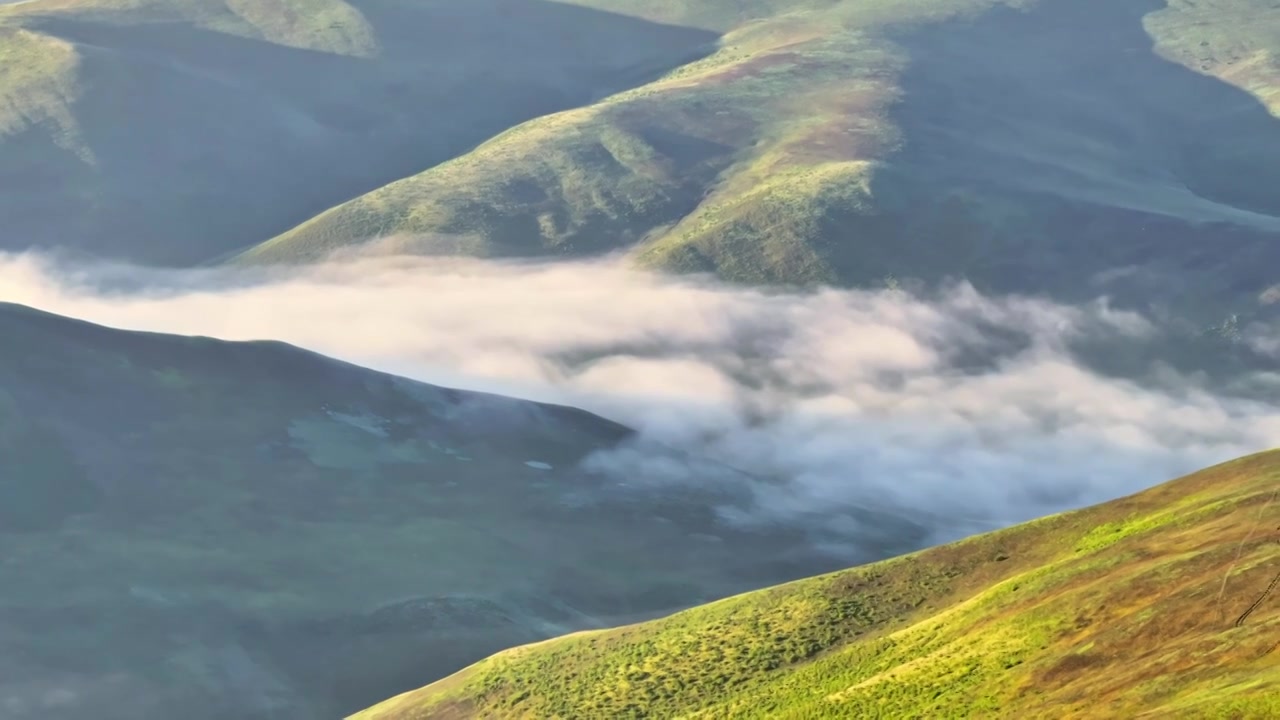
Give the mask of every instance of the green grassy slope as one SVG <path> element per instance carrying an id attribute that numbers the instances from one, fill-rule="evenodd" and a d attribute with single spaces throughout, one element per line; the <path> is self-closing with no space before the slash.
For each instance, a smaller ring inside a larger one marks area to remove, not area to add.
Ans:
<path id="1" fill-rule="evenodd" d="M 703 53 L 715 34 L 542 0 L 356 0 L 34 0 L 0 6 L 0 183 L 7 189 L 0 199 L 0 249 L 61 246 L 144 262 L 195 263 L 260 242 L 337 203 L 447 159 L 515 124 L 632 86 Z"/>
<path id="2" fill-rule="evenodd" d="M 169 717 L 309 720 L 351 712 L 421 683 L 424 674 L 441 677 L 498 650 L 573 630 L 634 621 L 754 587 L 831 569 L 838 563 L 791 528 L 747 532 L 722 523 L 716 509 L 739 502 L 731 483 L 704 490 L 644 491 L 645 478 L 630 476 L 627 484 L 581 468 L 579 460 L 631 437 L 627 429 L 581 411 L 423 385 L 364 370 L 277 343 L 240 343 L 117 331 L 0 303 L 0 650 L 0 714 L 7 720 L 131 719 Z M 923 528 L 885 517 L 886 544 L 867 551 L 881 556 L 923 542 Z"/>
<path id="3" fill-rule="evenodd" d="M 1170 299 L 1192 263 L 1215 266 L 1196 281 L 1197 299 L 1248 305 L 1277 278 L 1254 269 L 1271 255 L 1280 226 L 1280 202 L 1271 190 L 1279 180 L 1280 9 L 1268 0 L 1017 0 L 813 0 L 806 2 L 577 1 L 585 5 L 721 32 L 716 52 L 645 85 L 584 107 L 530 121 L 487 142 L 472 152 L 333 209 L 249 252 L 244 261 L 298 261 L 377 234 L 420 234 L 422 250 L 492 255 L 581 254 L 627 247 L 644 266 L 712 272 L 741 281 L 877 283 L 886 275 L 931 279 L 962 274 L 993 290 L 1041 290 L 1074 297 L 1108 291 L 1127 299 Z"/>
<path id="4" fill-rule="evenodd" d="M 1280 450 L 1227 463 L 1122 499 L 874 564 L 734 597 L 647 623 L 606 631 L 582 633 L 501 653 L 443 681 L 355 715 L 360 720 L 423 720 L 427 718 L 689 718 L 1116 717 L 1273 718 L 1280 710 L 1280 596 L 1274 593 L 1280 565 Z"/>

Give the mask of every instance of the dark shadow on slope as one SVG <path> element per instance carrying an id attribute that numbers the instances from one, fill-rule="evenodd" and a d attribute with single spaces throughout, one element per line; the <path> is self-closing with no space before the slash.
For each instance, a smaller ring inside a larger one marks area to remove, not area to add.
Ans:
<path id="1" fill-rule="evenodd" d="M 504 647 L 570 631 L 651 616 L 744 590 L 835 569 L 861 557 L 822 550 L 802 526 L 746 528 L 724 522 L 717 511 L 748 489 L 712 481 L 655 490 L 638 470 L 625 481 L 580 469 L 584 457 L 632 437 L 627 428 L 578 410 L 417 384 L 338 362 L 279 343 L 240 343 L 115 330 L 0 303 L 0 453 L 18 430 L 55 439 L 73 463 L 48 463 L 55 446 L 32 444 L 27 456 L 0 458 L 0 500 L 19 498 L 42 513 L 39 526 L 10 527 L 0 509 L 0 555 L 6 559 L 0 593 L 0 697 L 11 700 L 5 720 L 61 720 L 183 717 L 192 720 L 307 720 L 339 716 L 445 675 Z M 929 531 L 910 519 L 870 517 L 866 553 L 875 558 L 922 544 Z M 40 704 L 54 691 L 66 701 L 56 707 Z"/>
<path id="2" fill-rule="evenodd" d="M 0 209 L 4 249 L 63 246 L 136 261 L 183 264 L 201 261 L 269 238 L 334 205 L 459 154 L 512 125 L 629 87 L 708 52 L 717 36 L 704 31 L 650 23 L 630 17 L 540 0 L 484 0 L 461 3 L 408 3 L 368 0 L 355 4 L 374 28 L 381 50 L 370 60 L 290 48 L 174 23 L 112 24 L 82 19 L 43 17 L 28 21 L 32 28 L 77 43 L 84 60 L 79 73 L 83 90 L 74 108 L 83 136 L 97 163 L 66 165 L 64 151 L 51 143 L 0 143 L 0 167 L 26 167 L 33 177 L 55 176 L 57 187 L 6 177 Z"/>
<path id="3" fill-rule="evenodd" d="M 1272 281 L 1280 249 L 1280 123 L 1249 93 L 1156 55 L 1142 16 L 1165 8 L 1161 0 L 1047 0 L 1025 11 L 1003 8 L 962 21 L 904 29 L 895 37 L 911 58 L 902 81 L 904 97 L 891 113 L 907 141 L 874 188 L 884 215 L 863 221 L 894 246 L 849 252 L 844 272 L 853 278 L 966 276 L 987 291 L 1045 294 L 1069 302 L 1108 294 L 1124 305 L 1166 306 L 1218 320 L 1225 309 L 1246 307 Z"/>

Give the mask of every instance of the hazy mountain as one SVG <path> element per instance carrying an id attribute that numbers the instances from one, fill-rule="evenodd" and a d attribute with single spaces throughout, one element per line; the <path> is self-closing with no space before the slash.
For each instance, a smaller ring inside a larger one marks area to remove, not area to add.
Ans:
<path id="1" fill-rule="evenodd" d="M 796 528 L 736 529 L 717 512 L 738 502 L 733 483 L 650 492 L 634 465 L 625 479 L 609 472 L 599 453 L 629 441 L 630 430 L 581 411 L 429 386 L 368 371 L 277 343 L 241 343 L 113 330 L 9 305 L 0 309 L 0 640 L 0 716 L 7 720 L 79 718 L 323 718 L 353 711 L 506 647 L 572 630 L 628 621 L 849 562 L 819 551 Z M 923 543 L 922 527 L 881 514 L 867 526 L 864 549 L 871 558 Z"/>

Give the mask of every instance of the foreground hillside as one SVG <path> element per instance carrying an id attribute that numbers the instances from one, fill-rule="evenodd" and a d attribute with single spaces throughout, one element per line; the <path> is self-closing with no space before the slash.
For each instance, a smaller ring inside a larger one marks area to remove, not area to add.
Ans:
<path id="1" fill-rule="evenodd" d="M 816 0 L 795 2 L 574 0 L 578 4 L 718 33 L 716 52 L 633 90 L 519 125 L 460 157 L 335 208 L 245 255 L 243 261 L 304 261 L 368 237 L 400 234 L 396 249 L 488 255 L 578 255 L 625 249 L 642 265 L 677 271 L 707 271 L 745 282 L 880 284 L 888 277 L 933 279 L 964 274 L 986 290 L 1046 293 L 1070 299 L 1109 293 L 1124 301 L 1170 303 L 1210 313 L 1249 312 L 1277 278 L 1262 268 L 1274 265 L 1280 226 L 1280 104 L 1280 7 L 1270 0 Z"/>
<path id="2" fill-rule="evenodd" d="M 631 438 L 626 428 L 577 410 L 419 384 L 353 367 L 278 343 L 238 343 L 114 330 L 0 303 L 0 633 L 0 718 L 7 720 L 118 720 L 148 718 L 312 720 L 342 716 L 500 650 L 573 630 L 631 622 L 745 590 L 832 569 L 837 561 L 815 550 L 800 531 L 781 528 L 748 532 L 722 523 L 716 510 L 742 501 L 730 482 L 705 491 L 648 488 L 642 472 L 619 478 L 583 467 L 582 461 Z M 882 556 L 922 543 L 922 528 L 886 516 L 862 541 L 869 555 Z"/>
<path id="3" fill-rule="evenodd" d="M 355 715 L 358 720 L 419 720 L 429 718 L 675 718 L 1132 717 L 1273 718 L 1280 714 L 1280 460 L 1280 450 L 1221 465 L 1119 500 L 870 565 L 734 597 L 651 622 L 607 631 L 583 633 L 502 653 L 445 680 Z"/>

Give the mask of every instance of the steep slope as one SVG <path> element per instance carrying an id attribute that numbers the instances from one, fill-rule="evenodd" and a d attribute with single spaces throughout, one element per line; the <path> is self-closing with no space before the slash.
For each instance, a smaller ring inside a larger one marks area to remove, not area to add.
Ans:
<path id="1" fill-rule="evenodd" d="M 583 633 L 499 654 L 456 675 L 353 716 L 361 720 L 481 717 L 526 718 L 682 717 L 690 718 L 1113 717 L 1273 718 L 1280 714 L 1280 501 L 1280 452 L 1273 451 L 1211 468 L 1133 496 L 890 560 L 728 599 L 647 623 L 601 632 Z"/>
<path id="2" fill-rule="evenodd" d="M 1128 302 L 1179 301 L 1185 307 L 1248 310 L 1277 278 L 1260 268 L 1273 264 L 1280 230 L 1280 121 L 1275 116 L 1280 98 L 1280 7 L 1262 0 L 932 0 L 685 3 L 578 0 L 586 5 L 722 32 L 717 52 L 644 86 L 584 107 L 530 121 L 453 160 L 333 209 L 243 256 L 243 262 L 299 261 L 376 235 L 416 235 L 419 251 L 490 255 L 583 254 L 628 248 L 642 265 L 680 271 L 708 271 L 746 282 L 878 284 L 887 276 L 932 280 L 961 274 L 992 290 L 1032 290 L 1072 298 L 1108 292 Z"/>
<path id="3" fill-rule="evenodd" d="M 514 124 L 632 86 L 704 53 L 714 34 L 544 0 L 355 0 L 34 0 L 0 7 L 0 218 L 0 249 L 64 247 L 143 262 L 194 263 L 263 241 L 326 208 L 454 156 Z"/>
<path id="4" fill-rule="evenodd" d="M 582 463 L 631 438 L 629 430 L 581 411 L 423 385 L 364 370 L 277 343 L 240 343 L 118 331 L 0 303 L 0 633 L 0 718 L 58 720 L 186 717 L 192 720 L 337 717 L 456 670 L 497 650 L 573 630 L 632 621 L 755 587 L 834 568 L 840 562 L 815 548 L 800 530 L 780 527 L 750 531 L 724 523 L 718 510 L 740 501 L 733 484 L 653 490 L 641 472 L 621 478 Z M 909 522 L 881 516 L 878 529 L 870 522 L 864 546 L 873 558 L 921 544 L 924 530 Z"/>

